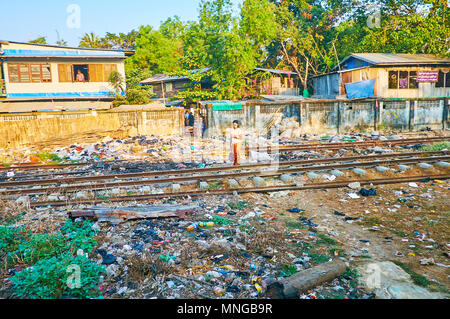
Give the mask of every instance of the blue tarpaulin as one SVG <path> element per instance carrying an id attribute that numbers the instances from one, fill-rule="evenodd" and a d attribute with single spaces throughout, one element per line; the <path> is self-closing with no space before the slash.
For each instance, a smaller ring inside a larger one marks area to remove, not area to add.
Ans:
<path id="1" fill-rule="evenodd" d="M 374 89 L 375 79 L 370 79 L 370 80 L 355 82 L 356 83 L 345 84 L 346 94 L 347 92 L 347 98 L 351 99 L 352 98 L 362 98 L 373 97 L 374 95 Z"/>

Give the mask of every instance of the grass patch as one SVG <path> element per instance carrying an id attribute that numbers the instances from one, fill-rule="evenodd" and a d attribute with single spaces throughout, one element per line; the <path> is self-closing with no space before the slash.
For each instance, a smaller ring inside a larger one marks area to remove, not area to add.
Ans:
<path id="1" fill-rule="evenodd" d="M 370 226 L 374 226 L 380 224 L 381 222 L 381 220 L 379 218 L 375 217 L 368 217 L 370 218 L 365 218 L 364 217 L 363 222 L 366 224 Z"/>
<path id="2" fill-rule="evenodd" d="M 411 278 L 416 285 L 427 288 L 434 291 L 440 291 L 445 293 L 449 293 L 449 291 L 444 287 L 436 282 L 430 281 L 424 276 L 416 273 L 412 270 L 404 263 L 400 262 L 401 261 L 392 260 L 392 262 L 401 268 L 407 273 L 411 276 Z"/>
<path id="3" fill-rule="evenodd" d="M 295 266 L 293 265 L 284 265 L 283 269 L 280 272 L 279 276 L 284 277 L 288 277 L 293 275 L 297 273 L 298 272 Z"/>
<path id="4" fill-rule="evenodd" d="M 219 183 L 210 183 L 208 187 L 209 190 L 214 190 L 219 189 L 221 188 L 221 184 Z"/>
<path id="5" fill-rule="evenodd" d="M 337 242 L 337 241 L 323 234 L 318 234 L 316 243 L 320 245 L 324 245 L 331 246 L 339 244 Z"/>
<path id="6" fill-rule="evenodd" d="M 286 221 L 286 225 L 288 228 L 297 229 L 307 229 L 308 227 L 302 223 L 297 221 Z"/>
<path id="7" fill-rule="evenodd" d="M 450 142 L 448 141 L 442 141 L 444 142 L 440 142 L 425 146 L 421 148 L 421 151 L 440 151 L 444 149 L 450 149 Z"/>
<path id="8" fill-rule="evenodd" d="M 228 225 L 233 224 L 233 221 L 229 219 L 223 217 L 219 215 L 215 215 L 217 216 L 214 216 L 212 221 L 216 224 L 221 225 Z"/>
<path id="9" fill-rule="evenodd" d="M 58 155 L 50 153 L 46 152 L 42 153 L 32 155 L 38 157 L 43 161 L 50 161 L 58 163 L 63 161 L 62 160 Z"/>
<path id="10" fill-rule="evenodd" d="M 246 207 L 250 207 L 250 204 L 248 202 L 244 201 L 241 201 L 237 202 L 231 202 L 226 204 L 231 208 L 229 209 L 236 210 L 241 210 Z"/>
<path id="11" fill-rule="evenodd" d="M 369 259 L 373 258 L 369 255 L 357 255 L 352 257 L 361 258 Z"/>
<path id="12" fill-rule="evenodd" d="M 0 224 L 7 226 L 14 224 L 23 219 L 23 216 L 26 215 L 27 212 L 24 211 L 17 214 L 12 213 L 4 212 L 0 218 Z"/>
<path id="13" fill-rule="evenodd" d="M 330 260 L 330 257 L 322 254 L 314 253 L 309 252 L 308 254 L 311 259 L 312 262 L 316 264 L 319 264 L 327 262 Z"/>
<path id="14" fill-rule="evenodd" d="M 404 237 L 405 238 L 409 237 L 409 235 L 400 231 L 393 229 L 389 229 L 389 231 L 396 235 L 400 237 Z"/>

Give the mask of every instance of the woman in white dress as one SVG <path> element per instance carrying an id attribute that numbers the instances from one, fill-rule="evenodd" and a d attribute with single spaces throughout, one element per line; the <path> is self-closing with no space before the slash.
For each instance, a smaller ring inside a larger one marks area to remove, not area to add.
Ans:
<path id="1" fill-rule="evenodd" d="M 240 165 L 241 155 L 240 153 L 243 136 L 241 129 L 239 127 L 239 121 L 235 120 L 234 122 L 233 120 L 233 127 L 231 131 L 231 144 L 233 155 L 233 165 L 237 166 Z"/>

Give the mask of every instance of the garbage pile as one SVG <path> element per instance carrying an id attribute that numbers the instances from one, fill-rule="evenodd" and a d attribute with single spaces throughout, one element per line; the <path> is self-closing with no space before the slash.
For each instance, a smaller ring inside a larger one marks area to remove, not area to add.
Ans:
<path id="1" fill-rule="evenodd" d="M 271 207 L 260 202 L 256 206 L 243 199 L 230 196 L 225 196 L 206 201 L 193 199 L 189 202 L 198 205 L 196 210 L 181 218 L 167 216 L 137 220 L 125 219 L 118 223 L 113 219 L 108 220 L 103 217 L 94 225 L 101 231 L 98 238 L 99 245 L 91 258 L 106 267 L 106 273 L 102 278 L 101 290 L 106 298 L 222 298 L 233 299 L 248 298 L 253 299 L 268 298 L 268 287 L 281 280 L 285 280 L 297 273 L 332 260 L 346 261 L 344 257 L 334 253 L 318 254 L 314 249 L 318 241 L 317 225 L 309 218 L 302 217 L 303 210 L 297 208 L 291 209 L 298 221 L 293 221 L 293 228 L 288 227 L 279 220 Z M 356 287 L 356 279 L 351 272 L 342 271 L 327 282 L 319 284 L 298 294 L 303 299 L 323 298 L 332 296 L 340 298 L 373 298 Z M 71 217 L 77 219 L 83 218 L 92 219 L 92 215 L 81 216 L 79 212 Z M 185 203 L 170 200 L 167 204 L 176 207 Z M 121 211 L 132 211 L 125 208 Z"/>

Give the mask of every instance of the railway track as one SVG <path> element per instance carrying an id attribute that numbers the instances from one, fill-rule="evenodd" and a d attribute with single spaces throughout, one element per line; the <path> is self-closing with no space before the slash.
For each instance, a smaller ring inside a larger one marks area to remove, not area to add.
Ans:
<path id="1" fill-rule="evenodd" d="M 204 168 L 156 171 L 133 173 L 122 173 L 118 174 L 70 177 L 64 175 L 74 174 L 82 174 L 90 171 L 66 172 L 44 175 L 36 175 L 16 176 L 13 181 L 4 181 L 0 182 L 0 189 L 3 187 L 9 187 L 29 185 L 37 185 L 62 184 L 78 182 L 96 181 L 114 179 L 122 179 L 170 175 L 174 175 L 190 173 L 197 173 L 214 172 L 234 170 L 243 170 L 253 168 L 273 166 L 283 167 L 286 166 L 315 164 L 336 162 L 355 161 L 359 160 L 392 158 L 435 155 L 440 156 L 449 155 L 450 151 L 434 151 L 430 152 L 414 152 L 394 153 L 371 155 L 333 158 L 313 159 L 275 162 L 263 162 L 255 164 L 245 164 L 238 166 L 217 166 Z M 47 177 L 47 179 L 38 179 L 30 180 L 26 177 Z M 56 176 L 65 176 L 61 178 L 53 178 Z"/>
<path id="2" fill-rule="evenodd" d="M 331 171 L 333 170 L 378 167 L 397 165 L 405 165 L 423 163 L 429 163 L 442 162 L 450 160 L 450 155 L 442 155 L 426 157 L 389 158 L 385 155 L 372 156 L 371 159 L 378 158 L 377 160 L 359 162 L 354 160 L 362 158 L 360 157 L 322 159 L 314 161 L 300 161 L 286 162 L 280 167 L 289 166 L 288 168 L 284 168 L 274 167 L 267 163 L 259 165 L 247 165 L 247 168 L 265 167 L 268 169 L 253 170 L 245 170 L 245 167 L 224 167 L 175 171 L 153 172 L 130 174 L 71 178 L 46 180 L 18 181 L 14 182 L 0 183 L 0 188 L 4 188 L 1 193 L 4 196 L 38 194 L 60 193 L 65 194 L 82 190 L 96 191 L 122 187 L 136 187 L 146 185 L 159 185 L 188 182 L 205 182 L 215 180 L 226 180 L 232 178 L 259 177 L 269 177 L 280 176 L 286 174 L 295 174 L 309 172 Z M 33 186 L 33 188 L 16 188 L 19 186 Z M 241 170 L 237 172 L 228 172 L 228 170 L 235 170 L 238 168 Z M 89 182 L 89 184 L 74 184 L 78 182 Z M 143 177 L 155 177 L 150 179 L 143 179 Z M 55 185 L 48 187 L 40 187 L 44 185 Z M 213 171 L 213 174 L 201 174 Z M 442 152 L 442 154 L 447 154 L 447 152 Z"/>
<path id="3" fill-rule="evenodd" d="M 389 147 L 404 145 L 423 144 L 428 144 L 443 141 L 449 141 L 450 137 L 433 137 L 431 138 L 417 138 L 394 140 L 378 140 L 366 141 L 344 142 L 338 142 L 334 143 L 328 142 L 301 144 L 281 145 L 274 148 L 270 146 L 267 147 L 268 152 L 284 152 L 291 151 L 314 150 L 333 150 L 347 148 L 352 147 L 350 148 L 373 147 L 383 145 Z M 251 148 L 249 150 L 257 151 L 261 148 Z"/>
<path id="4" fill-rule="evenodd" d="M 262 193 L 284 191 L 296 191 L 312 189 L 317 189 L 338 188 L 347 187 L 349 183 L 358 182 L 362 185 L 371 185 L 390 184 L 412 182 L 416 182 L 424 180 L 433 180 L 437 179 L 442 180 L 450 179 L 450 174 L 444 174 L 440 175 L 427 175 L 403 177 L 391 178 L 367 179 L 363 180 L 360 179 L 334 182 L 318 183 L 313 183 L 301 186 L 295 185 L 287 185 L 263 187 L 246 188 L 227 190 L 190 191 L 167 194 L 160 194 L 138 195 L 116 197 L 107 199 L 91 199 L 67 201 L 53 201 L 31 202 L 29 207 L 45 207 L 49 206 L 56 207 L 77 205 L 84 204 L 94 205 L 106 202 L 127 202 L 131 201 L 135 202 L 152 200 L 164 198 L 196 197 L 201 196 L 228 195 L 236 193 L 240 194 L 247 193 Z"/>
<path id="5" fill-rule="evenodd" d="M 443 141 L 450 141 L 450 136 L 446 136 L 444 137 L 412 138 L 393 140 L 388 140 L 384 141 L 380 140 L 349 142 L 315 142 L 311 143 L 309 142 L 300 144 L 280 145 L 275 147 L 271 146 L 264 147 L 248 148 L 248 150 L 257 151 L 262 150 L 270 152 L 285 152 L 303 150 L 332 150 L 344 148 L 357 148 L 384 145 L 388 147 L 404 145 L 421 144 L 428 144 Z M 0 166 L 0 171 L 19 170 L 24 170 L 65 169 L 67 168 L 109 164 L 119 164 L 127 161 L 122 160 L 118 160 L 116 161 L 92 162 L 66 163 L 64 164 L 47 164 L 25 163 L 14 163 L 6 167 L 4 166 Z"/>

